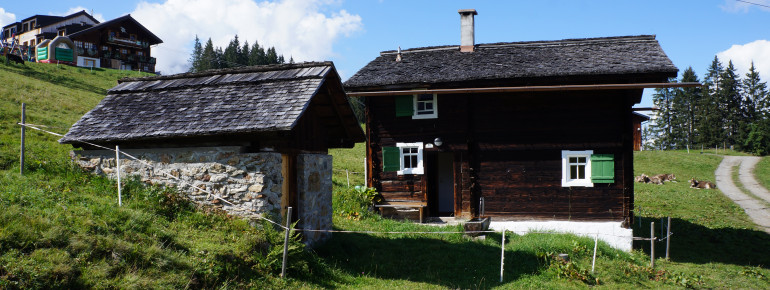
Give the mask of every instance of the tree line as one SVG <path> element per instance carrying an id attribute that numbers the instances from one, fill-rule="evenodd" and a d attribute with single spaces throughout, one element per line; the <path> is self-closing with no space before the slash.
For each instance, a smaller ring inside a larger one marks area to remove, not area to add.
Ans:
<path id="1" fill-rule="evenodd" d="M 720 147 L 732 147 L 739 150 L 760 155 L 770 154 L 770 97 L 766 83 L 761 81 L 759 73 L 752 62 L 749 72 L 741 79 L 731 60 L 725 67 L 716 55 L 705 75 L 701 86 L 695 87 L 656 89 L 653 98 L 654 105 L 660 109 L 655 112 L 654 120 L 646 132 L 646 136 L 648 148 L 665 150 L 703 147 L 707 148 Z M 701 82 L 691 67 L 687 67 L 679 80 L 672 78 L 669 82 Z"/>
<path id="2" fill-rule="evenodd" d="M 245 66 L 276 64 L 285 63 L 283 55 L 278 54 L 273 46 L 268 48 L 260 46 L 257 42 L 250 46 L 247 40 L 241 46 L 237 34 L 223 50 L 220 46 L 215 48 L 210 37 L 204 46 L 196 34 L 192 53 L 189 60 L 190 66 L 189 72 L 199 72 L 211 69 L 218 69 Z M 288 61 L 293 64 L 293 58 Z"/>

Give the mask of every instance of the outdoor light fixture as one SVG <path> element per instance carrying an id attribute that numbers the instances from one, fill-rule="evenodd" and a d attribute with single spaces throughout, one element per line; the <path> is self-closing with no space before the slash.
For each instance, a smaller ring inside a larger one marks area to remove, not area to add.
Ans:
<path id="1" fill-rule="evenodd" d="M 441 146 L 443 143 L 443 142 L 440 138 L 436 137 L 438 138 L 435 138 L 433 143 L 437 146 Z"/>

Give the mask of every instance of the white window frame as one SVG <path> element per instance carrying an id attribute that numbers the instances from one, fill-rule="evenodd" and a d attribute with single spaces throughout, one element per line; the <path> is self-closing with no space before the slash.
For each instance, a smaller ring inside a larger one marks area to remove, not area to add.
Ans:
<path id="1" fill-rule="evenodd" d="M 399 149 L 400 169 L 397 173 L 398 175 L 411 174 L 424 174 L 423 149 L 424 147 L 423 142 L 417 142 L 413 143 L 397 143 L 396 145 Z M 404 159 L 405 155 L 403 151 L 406 148 L 416 148 L 418 149 L 416 154 L 417 158 L 417 166 L 412 168 L 405 168 Z"/>
<path id="2" fill-rule="evenodd" d="M 562 176 L 561 180 L 562 184 L 562 187 L 593 187 L 593 182 L 591 182 L 591 156 L 594 152 L 591 150 L 578 151 L 562 150 Z M 571 179 L 569 172 L 570 167 L 569 160 L 572 157 L 586 157 L 585 170 L 585 179 Z"/>
<path id="3" fill-rule="evenodd" d="M 438 113 L 437 104 L 437 94 L 432 94 L 433 99 L 431 102 L 433 105 L 433 109 L 431 114 L 417 114 L 419 113 L 418 108 L 418 99 L 420 95 L 431 95 L 429 94 L 417 94 L 413 95 L 413 114 L 412 119 L 430 119 L 437 118 L 438 116 L 437 111 Z"/>

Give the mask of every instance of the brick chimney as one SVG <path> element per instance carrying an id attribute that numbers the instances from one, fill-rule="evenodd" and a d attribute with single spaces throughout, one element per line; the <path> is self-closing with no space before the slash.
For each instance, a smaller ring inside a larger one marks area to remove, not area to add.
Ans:
<path id="1" fill-rule="evenodd" d="M 462 9 L 457 11 L 461 16 L 461 41 L 460 52 L 473 52 L 475 43 L 474 20 L 474 16 L 478 14 L 475 9 Z"/>

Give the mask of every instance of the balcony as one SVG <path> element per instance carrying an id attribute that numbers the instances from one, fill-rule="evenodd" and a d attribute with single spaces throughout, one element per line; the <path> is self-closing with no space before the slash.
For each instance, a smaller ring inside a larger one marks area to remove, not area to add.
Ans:
<path id="1" fill-rule="evenodd" d="M 127 46 L 134 47 L 146 48 L 149 47 L 149 43 L 144 41 L 137 40 L 133 40 L 126 38 L 122 38 L 114 36 L 109 36 L 107 42 L 109 43 Z"/>

